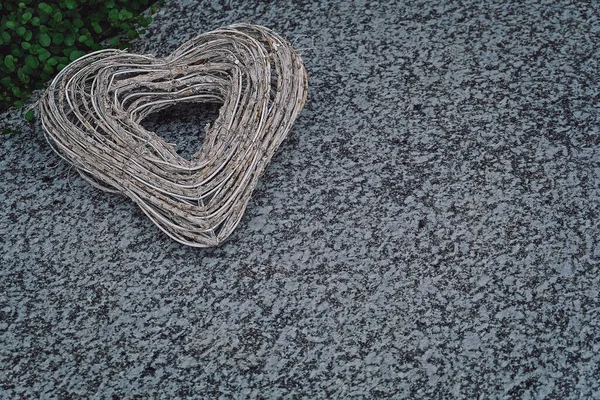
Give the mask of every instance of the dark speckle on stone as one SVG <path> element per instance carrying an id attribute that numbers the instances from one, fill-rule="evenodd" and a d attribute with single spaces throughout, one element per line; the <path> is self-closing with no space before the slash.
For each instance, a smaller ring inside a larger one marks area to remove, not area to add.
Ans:
<path id="1" fill-rule="evenodd" d="M 48 148 L 39 123 L 20 123 L 20 110 L 0 115 L 1 124 L 23 132 L 0 140 L 0 398 L 89 398 L 340 399 L 357 398 L 426 399 L 600 399 L 600 154 L 599 79 L 600 15 L 594 2 L 574 1 L 311 1 L 172 0 L 161 6 L 145 36 L 133 44 L 130 51 L 164 56 L 196 34 L 239 21 L 266 25 L 290 40 L 302 55 L 309 74 L 309 96 L 305 108 L 265 172 L 237 230 L 221 247 L 204 250 L 186 247 L 166 237 L 129 199 L 94 189 Z M 210 109 L 191 107 L 145 121 L 190 155 L 199 147 L 204 125 L 215 119 Z"/>

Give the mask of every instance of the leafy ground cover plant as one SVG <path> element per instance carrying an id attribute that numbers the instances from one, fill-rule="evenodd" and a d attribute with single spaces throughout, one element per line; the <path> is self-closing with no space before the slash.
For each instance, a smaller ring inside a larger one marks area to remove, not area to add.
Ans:
<path id="1" fill-rule="evenodd" d="M 43 88 L 45 82 L 72 61 L 89 52 L 106 47 L 125 47 L 129 41 L 144 33 L 152 18 L 140 14 L 151 6 L 150 14 L 154 13 L 156 0 L 46 0 L 42 2 L 35 0 L 3 0 L 0 4 L 0 113 L 13 106 L 19 108 L 29 99 L 33 90 Z M 29 120 L 33 118 L 33 112 L 29 112 L 24 116 Z"/>

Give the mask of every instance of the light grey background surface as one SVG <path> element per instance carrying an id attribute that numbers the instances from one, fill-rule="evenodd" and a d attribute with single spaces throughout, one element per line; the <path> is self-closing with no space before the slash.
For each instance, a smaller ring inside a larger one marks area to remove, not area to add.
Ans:
<path id="1" fill-rule="evenodd" d="M 0 398 L 269 398 L 421 398 L 600 399 L 600 217 L 600 115 L 599 110 L 600 8 L 596 2 L 562 1 L 293 1 L 170 1 L 160 11 L 146 36 L 131 51 L 165 55 L 196 34 L 238 21 L 262 24 L 287 37 L 302 54 L 309 74 L 309 100 L 290 134 L 267 169 L 237 230 L 222 247 L 206 250 L 184 247 L 165 236 L 128 199 L 92 188 L 50 150 L 38 124 L 24 125 L 22 135 L 1 138 L 0 156 Z M 202 111 L 180 123 L 164 115 L 154 120 L 156 129 L 184 145 L 206 124 Z M 16 112 L 3 115 L 4 123 L 18 126 Z"/>

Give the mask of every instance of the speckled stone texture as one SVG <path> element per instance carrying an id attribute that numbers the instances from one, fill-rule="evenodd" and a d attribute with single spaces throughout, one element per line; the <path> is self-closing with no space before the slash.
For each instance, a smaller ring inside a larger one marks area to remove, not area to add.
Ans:
<path id="1" fill-rule="evenodd" d="M 303 54 L 310 80 L 309 100 L 290 134 L 267 169 L 238 229 L 222 247 L 207 250 L 185 247 L 163 235 L 128 199 L 92 188 L 49 149 L 38 124 L 21 125 L 9 114 L 3 122 L 24 130 L 21 135 L 2 138 L 0 196 L 0 398 L 99 398 L 346 399 L 350 398 L 483 399 L 600 399 L 600 114 L 599 109 L 600 5 L 585 1 L 333 1 L 170 1 L 162 7 L 147 35 L 131 51 L 164 55 L 195 35 L 239 20 L 268 26 L 290 40 Z M 167 117 L 153 119 L 157 130 L 193 137 L 195 116 L 180 123 Z"/>

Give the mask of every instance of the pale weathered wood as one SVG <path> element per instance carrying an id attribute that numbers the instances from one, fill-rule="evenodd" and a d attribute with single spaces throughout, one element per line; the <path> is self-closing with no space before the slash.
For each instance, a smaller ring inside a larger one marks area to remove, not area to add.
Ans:
<path id="1" fill-rule="evenodd" d="M 57 75 L 39 103 L 41 119 L 48 142 L 58 154 L 77 168 L 83 177 L 101 189 L 121 193 L 135 201 L 154 223 L 175 240 L 190 246 L 205 247 L 218 245 L 230 235 L 240 221 L 259 176 L 287 134 L 306 101 L 307 75 L 301 58 L 288 42 L 267 28 L 246 24 L 236 24 L 197 36 L 163 59 L 148 55 L 138 55 L 116 50 L 102 50 L 87 55 L 70 64 Z M 154 133 L 143 128 L 141 122 L 147 115 L 181 102 L 222 103 L 218 118 L 208 130 L 201 149 L 189 160 L 180 157 L 172 146 Z"/>

